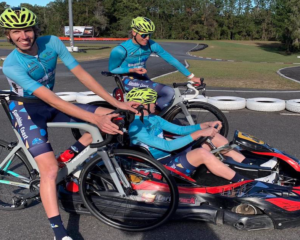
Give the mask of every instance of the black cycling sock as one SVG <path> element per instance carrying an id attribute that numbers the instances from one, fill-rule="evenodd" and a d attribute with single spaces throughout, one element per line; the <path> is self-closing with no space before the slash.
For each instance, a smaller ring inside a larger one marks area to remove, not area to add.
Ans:
<path id="1" fill-rule="evenodd" d="M 66 229 L 64 227 L 61 218 L 61 216 L 60 215 L 50 218 L 49 219 L 50 224 L 52 229 L 53 229 L 55 236 L 56 240 L 62 240 L 63 237 L 68 236 L 67 233 Z"/>
<path id="2" fill-rule="evenodd" d="M 236 173 L 232 179 L 229 181 L 236 183 L 236 182 L 240 182 L 246 180 L 250 180 L 250 179 L 238 173 Z"/>
<path id="3" fill-rule="evenodd" d="M 78 141 L 74 143 L 68 150 L 72 150 L 75 154 L 76 155 L 78 154 L 86 148 L 86 146 L 85 146 Z"/>

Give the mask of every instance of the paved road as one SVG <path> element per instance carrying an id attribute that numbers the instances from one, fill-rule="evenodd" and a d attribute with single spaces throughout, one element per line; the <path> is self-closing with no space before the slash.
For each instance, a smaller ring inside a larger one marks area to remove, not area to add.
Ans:
<path id="1" fill-rule="evenodd" d="M 281 69 L 279 72 L 283 75 L 288 78 L 293 79 L 297 81 L 300 81 L 300 67 L 289 67 L 287 68 Z"/>
<path id="2" fill-rule="evenodd" d="M 140 233 L 129 233 L 120 231 L 107 226 L 87 215 L 74 215 L 61 211 L 63 220 L 73 238 L 77 240 L 87 239 L 85 240 L 103 239 L 107 240 L 122 239 L 139 240 L 162 239 L 220 239 L 224 240 L 235 239 L 265 239 L 279 240 L 284 239 L 293 240 L 299 239 L 300 231 L 300 227 L 295 229 L 285 230 L 242 232 L 236 230 L 229 226 L 218 226 L 201 222 L 191 221 L 170 222 L 161 227 L 150 232 Z M 234 129 L 238 129 L 247 132 L 264 140 L 275 147 L 282 149 L 300 159 L 299 136 L 299 124 L 300 116 L 296 115 L 290 116 L 282 115 L 279 113 L 263 113 L 246 110 L 239 110 L 225 113 L 229 121 L 230 129 L 229 139 L 232 138 Z M 21 211 L 15 212 L 0 212 L 0 225 L 1 239 L 6 240 L 17 240 L 21 239 L 40 240 L 54 239 L 43 209 L 41 203 Z M 84 87 L 71 75 L 63 65 L 59 64 L 57 71 L 57 83 L 54 91 L 85 91 Z M 54 148 L 57 153 L 64 150 L 74 142 L 69 131 L 65 129 L 50 129 L 50 139 Z M 84 68 L 99 80 L 107 89 L 112 90 L 115 85 L 113 79 L 101 77 L 98 71 L 107 69 L 107 59 L 82 64 Z M 165 64 L 163 60 L 153 57 L 148 62 L 149 70 L 151 77 L 157 76 L 168 71 L 173 71 L 173 68 Z M 184 53 L 194 47 L 194 44 L 164 43 L 161 45 L 171 52 L 176 51 L 174 55 L 182 61 L 187 57 Z M 15 139 L 10 125 L 1 108 L 0 113 L 1 128 L 0 126 L 1 136 L 10 141 Z M 284 99 L 295 98 L 290 93 L 286 94 L 282 93 L 267 93 Z M 8 86 L 2 72 L 0 75 L 0 89 L 7 89 Z M 258 93 L 242 93 L 238 92 L 233 94 L 247 97 L 256 95 Z M 210 95 L 226 95 L 215 90 L 214 92 L 209 92 Z"/>

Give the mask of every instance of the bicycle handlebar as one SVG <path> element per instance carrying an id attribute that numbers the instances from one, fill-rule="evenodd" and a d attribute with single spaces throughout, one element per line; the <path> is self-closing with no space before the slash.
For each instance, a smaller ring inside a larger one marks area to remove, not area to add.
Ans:
<path id="1" fill-rule="evenodd" d="M 134 120 L 135 115 L 136 114 L 128 110 L 118 109 L 116 109 L 116 110 L 111 113 L 117 113 L 121 116 L 112 119 L 112 123 L 113 122 L 117 125 L 118 125 L 120 130 L 123 130 L 124 126 L 128 128 L 129 124 Z M 115 136 L 123 136 L 116 134 L 118 135 L 107 134 L 107 135 L 106 139 L 99 143 L 96 143 L 90 144 L 91 149 L 92 148 L 99 148 L 111 143 L 114 137 Z M 138 112 L 143 112 L 143 105 L 141 105 L 137 108 Z M 120 140 L 118 138 L 119 143 L 123 144 L 120 141 L 123 141 L 122 137 L 121 137 Z"/>

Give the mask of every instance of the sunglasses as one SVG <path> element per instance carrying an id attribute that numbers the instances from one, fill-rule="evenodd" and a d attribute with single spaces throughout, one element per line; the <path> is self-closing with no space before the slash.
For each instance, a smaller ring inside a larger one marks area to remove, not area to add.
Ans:
<path id="1" fill-rule="evenodd" d="M 149 36 L 150 39 L 152 35 L 153 34 L 139 34 L 143 39 L 147 38 Z"/>

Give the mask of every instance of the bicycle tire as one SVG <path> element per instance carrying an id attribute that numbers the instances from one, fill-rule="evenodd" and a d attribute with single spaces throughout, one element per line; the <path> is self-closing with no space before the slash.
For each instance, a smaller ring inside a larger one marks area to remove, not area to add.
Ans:
<path id="1" fill-rule="evenodd" d="M 31 190 L 24 187 L 10 185 L 3 183 L 5 181 L 11 181 L 19 183 L 23 183 L 31 180 L 32 176 L 31 172 L 33 169 L 26 156 L 22 150 L 18 150 L 13 157 L 9 165 L 8 169 L 4 171 L 0 169 L 0 180 L 3 180 L 0 184 L 0 210 L 5 210 L 10 211 L 22 209 L 26 206 L 22 204 L 18 206 L 14 205 L 13 201 L 13 197 L 20 197 L 30 192 Z M 9 143 L 0 139 L 0 149 L 1 147 L 0 155 L 4 149 L 6 157 L 10 151 L 7 147 Z M 26 180 L 22 180 L 7 171 L 11 171 L 26 178 Z M 30 204 L 29 200 L 26 204 Z"/>
<path id="2" fill-rule="evenodd" d="M 210 121 L 214 121 L 218 120 L 222 122 L 222 127 L 219 133 L 225 137 L 227 137 L 229 129 L 229 125 L 226 116 L 216 107 L 208 103 L 202 102 L 186 102 L 186 106 L 191 115 L 196 123 L 201 123 Z M 181 108 L 179 106 L 175 106 L 163 117 L 168 121 L 174 123 L 178 125 L 189 125 L 183 113 Z"/>
<path id="3" fill-rule="evenodd" d="M 118 160 L 123 171 L 134 190 L 129 193 L 126 197 L 114 196 L 107 196 L 108 193 L 118 193 L 108 172 L 100 157 L 90 161 L 85 167 L 80 176 L 80 194 L 85 205 L 94 216 L 101 221 L 109 225 L 118 229 L 130 231 L 144 231 L 153 229 L 161 225 L 169 219 L 176 210 L 178 205 L 179 197 L 178 189 L 174 179 L 161 163 L 149 156 L 136 151 L 125 149 L 115 149 L 112 155 Z M 160 192 L 156 189 L 152 191 L 150 186 L 165 189 Z M 147 171 L 148 175 L 145 175 Z"/>
<path id="4" fill-rule="evenodd" d="M 94 102 L 87 103 L 90 105 L 93 105 L 105 108 L 108 108 L 113 110 L 117 109 L 108 103 L 103 101 L 96 101 Z M 71 128 L 72 135 L 73 135 L 76 140 L 79 140 L 82 136 L 82 134 L 79 129 L 73 128 Z"/>

